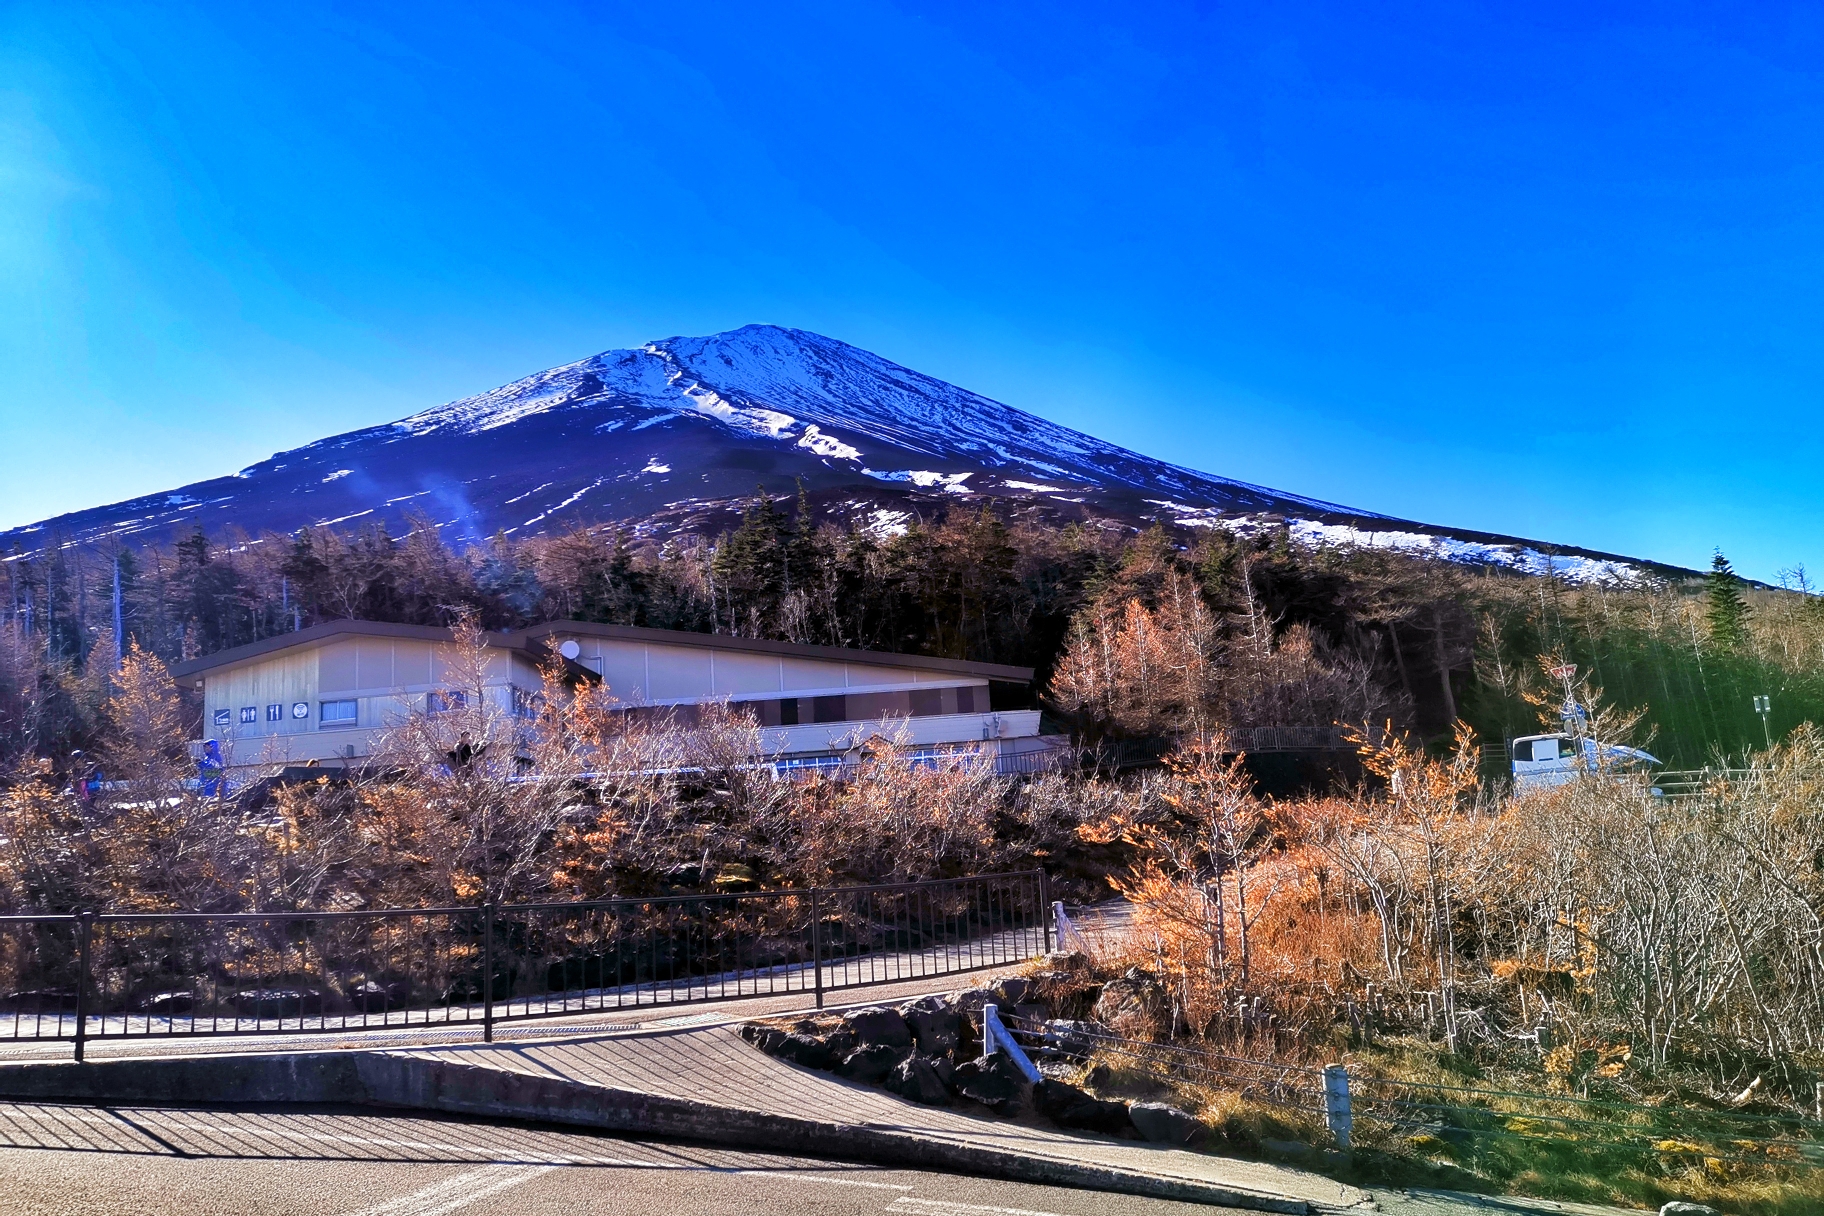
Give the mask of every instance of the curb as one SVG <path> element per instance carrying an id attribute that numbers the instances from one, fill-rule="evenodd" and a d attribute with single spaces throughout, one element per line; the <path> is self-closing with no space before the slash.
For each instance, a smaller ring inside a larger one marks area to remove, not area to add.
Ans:
<path id="1" fill-rule="evenodd" d="M 986 1177 L 1307 1216 L 1314 1207 L 1305 1200 L 1204 1181 L 1023 1154 L 981 1144 L 959 1143 L 873 1125 L 842 1124 L 748 1110 L 392 1052 L 341 1051 L 266 1055 L 136 1057 L 82 1063 L 0 1063 L 0 1099 L 40 1101 L 194 1103 L 205 1093 L 209 1102 L 341 1104 L 399 1108 L 576 1126 L 899 1167 L 932 1168 Z"/>

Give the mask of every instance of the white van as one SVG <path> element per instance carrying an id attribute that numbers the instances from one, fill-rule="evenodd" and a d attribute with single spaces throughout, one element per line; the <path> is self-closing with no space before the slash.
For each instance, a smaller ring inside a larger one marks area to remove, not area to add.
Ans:
<path id="1" fill-rule="evenodd" d="M 1575 779 L 1579 774 L 1599 771 L 1630 763 L 1659 764 L 1657 758 L 1639 749 L 1614 745 L 1600 746 L 1592 739 L 1579 740 L 1567 734 L 1551 734 L 1518 738 L 1511 743 L 1512 770 L 1516 792 L 1555 787 Z"/>

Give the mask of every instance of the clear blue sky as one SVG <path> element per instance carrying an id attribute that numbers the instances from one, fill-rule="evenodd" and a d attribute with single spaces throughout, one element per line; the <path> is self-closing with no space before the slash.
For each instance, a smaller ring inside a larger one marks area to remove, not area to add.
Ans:
<path id="1" fill-rule="evenodd" d="M 0 9 L 0 526 L 222 473 L 327 433 L 377 423 L 603 349 L 766 320 L 825 333 L 1075 427 L 1186 465 L 1387 513 L 1701 565 L 1717 545 L 1758 578 L 1800 561 L 1824 571 L 1824 18 L 1819 5 L 1212 5 L 778 4 L 177 6 L 26 3 Z"/>

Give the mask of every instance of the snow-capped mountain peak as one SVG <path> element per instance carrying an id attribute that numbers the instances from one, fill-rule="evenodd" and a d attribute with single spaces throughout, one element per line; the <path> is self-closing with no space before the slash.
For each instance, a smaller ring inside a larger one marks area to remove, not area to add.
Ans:
<path id="1" fill-rule="evenodd" d="M 1313 539 L 1409 537 L 1445 556 L 1531 568 L 1546 546 L 1423 525 L 1195 471 L 1143 456 L 812 332 L 770 325 L 753 325 L 706 337 L 675 337 L 594 355 L 387 424 L 324 439 L 224 477 L 34 525 L 0 539 L 54 531 L 74 540 L 238 527 L 250 533 L 315 525 L 433 527 L 471 536 L 560 531 L 614 518 L 651 531 L 716 528 L 757 486 L 788 495 L 802 484 L 818 505 L 854 520 L 903 520 L 986 496 L 1056 517 L 1164 520 L 1190 527 L 1254 528 L 1282 520 Z M 1591 554 L 1593 577 L 1612 576 L 1611 555 Z"/>

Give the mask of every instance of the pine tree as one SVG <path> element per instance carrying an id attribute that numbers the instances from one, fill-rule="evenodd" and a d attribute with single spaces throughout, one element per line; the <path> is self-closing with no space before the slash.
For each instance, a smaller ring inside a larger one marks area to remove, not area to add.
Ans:
<path id="1" fill-rule="evenodd" d="M 1712 644 L 1720 649 L 1738 649 L 1746 645 L 1748 638 L 1747 626 L 1748 606 L 1740 590 L 1742 582 L 1721 550 L 1714 553 L 1711 572 L 1707 577 L 1707 623 Z"/>

